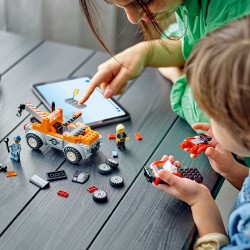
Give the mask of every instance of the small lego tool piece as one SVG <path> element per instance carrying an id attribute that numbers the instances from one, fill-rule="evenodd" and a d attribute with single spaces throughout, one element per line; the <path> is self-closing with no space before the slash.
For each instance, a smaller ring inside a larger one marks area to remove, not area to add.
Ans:
<path id="1" fill-rule="evenodd" d="M 64 170 L 59 170 L 61 171 L 48 172 L 46 173 L 47 179 L 47 181 L 55 181 L 65 179 L 67 179 L 67 176 Z"/>
<path id="2" fill-rule="evenodd" d="M 113 169 L 117 169 L 117 168 L 119 164 L 118 162 L 112 159 L 107 158 L 105 161 L 105 165 L 106 164 L 109 166 Z"/>
<path id="3" fill-rule="evenodd" d="M 0 172 L 7 172 L 7 166 L 4 164 L 0 163 Z"/>
<path id="4" fill-rule="evenodd" d="M 16 171 L 8 171 L 7 173 L 6 171 L 6 176 L 9 177 L 13 177 L 17 176 L 17 175 Z"/>
<path id="5" fill-rule="evenodd" d="M 114 176 L 110 178 L 109 182 L 111 186 L 115 187 L 119 188 L 117 187 L 122 187 L 124 185 L 124 181 L 122 177 L 118 176 Z"/>
<path id="6" fill-rule="evenodd" d="M 20 146 L 21 137 L 18 135 L 14 137 L 14 142 L 9 146 L 8 144 L 9 140 L 7 136 L 7 139 L 6 137 L 4 141 L 6 144 L 7 150 L 9 154 L 10 152 L 10 158 L 15 161 L 18 162 L 20 161 L 20 157 L 21 145 Z"/>
<path id="7" fill-rule="evenodd" d="M 107 193 L 105 191 L 101 190 L 98 190 L 94 192 L 92 198 L 93 196 L 93 200 L 100 203 L 103 203 L 107 201 Z"/>
<path id="8" fill-rule="evenodd" d="M 62 190 L 59 190 L 57 193 L 58 195 L 63 197 L 66 198 L 69 196 L 69 193 Z"/>
<path id="9" fill-rule="evenodd" d="M 118 124 L 116 127 L 116 133 L 117 131 L 116 136 L 117 148 L 121 150 L 125 150 L 125 141 L 129 140 L 129 138 L 124 131 L 125 131 L 125 128 L 123 124 Z"/>
<path id="10" fill-rule="evenodd" d="M 98 167 L 97 171 L 101 174 L 106 175 L 104 174 L 108 174 L 112 172 L 112 169 L 109 165 L 105 164 L 100 164 Z"/>
<path id="11" fill-rule="evenodd" d="M 79 170 L 77 170 L 74 175 L 72 181 L 73 182 L 80 183 L 82 184 L 88 181 L 90 174 L 89 172 L 77 171 Z"/>
<path id="12" fill-rule="evenodd" d="M 112 154 L 113 158 L 118 158 L 118 154 L 117 150 L 112 150 Z"/>
<path id="13" fill-rule="evenodd" d="M 49 182 L 44 180 L 38 176 L 36 175 L 34 175 L 34 177 L 33 175 L 29 181 L 35 185 L 42 189 L 48 188 L 50 186 Z"/>
<path id="14" fill-rule="evenodd" d="M 194 158 L 199 154 L 205 151 L 210 145 L 207 143 L 212 140 L 212 138 L 207 136 L 207 135 L 200 133 L 202 134 L 197 134 L 197 135 L 193 137 L 189 137 L 184 140 L 180 145 L 180 148 L 184 149 L 185 151 L 190 153 L 190 154 L 194 155 L 193 159 Z"/>
<path id="15" fill-rule="evenodd" d="M 143 138 L 141 134 L 137 132 L 135 133 L 134 134 L 135 138 L 138 140 L 142 140 Z"/>
<path id="16" fill-rule="evenodd" d="M 94 193 L 93 192 L 99 189 L 98 188 L 97 186 L 93 186 L 91 187 L 90 187 L 86 190 L 90 193 Z"/>
<path id="17" fill-rule="evenodd" d="M 108 139 L 116 139 L 116 134 L 108 134 Z"/>

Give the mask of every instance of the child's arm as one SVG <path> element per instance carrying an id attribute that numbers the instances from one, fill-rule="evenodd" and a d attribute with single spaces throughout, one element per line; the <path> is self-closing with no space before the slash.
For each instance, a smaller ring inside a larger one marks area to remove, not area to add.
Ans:
<path id="1" fill-rule="evenodd" d="M 156 187 L 168 193 L 185 202 L 191 206 L 193 217 L 199 233 L 199 237 L 212 233 L 217 233 L 221 234 L 226 235 L 224 227 L 221 216 L 215 202 L 206 186 L 195 182 L 189 179 L 183 178 L 176 176 L 166 170 L 162 170 L 158 172 L 159 177 L 169 185 L 164 184 L 160 184 Z"/>
<path id="2" fill-rule="evenodd" d="M 183 66 L 185 62 L 182 54 L 181 43 L 180 41 L 158 40 L 150 41 L 141 42 L 131 47 L 116 55 L 112 58 L 102 64 L 98 67 L 98 71 L 93 77 L 89 86 L 80 100 L 79 103 L 84 103 L 90 96 L 93 92 L 96 87 L 100 85 L 105 98 L 109 98 L 114 95 L 119 94 L 123 92 L 126 86 L 128 80 L 132 79 L 139 75 L 145 66 L 159 67 L 178 66 Z"/>

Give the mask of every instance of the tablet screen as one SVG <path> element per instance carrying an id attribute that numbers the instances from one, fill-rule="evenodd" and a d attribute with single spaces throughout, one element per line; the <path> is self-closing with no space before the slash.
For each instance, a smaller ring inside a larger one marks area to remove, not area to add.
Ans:
<path id="1" fill-rule="evenodd" d="M 83 94 L 87 87 L 90 81 L 89 77 L 81 77 L 83 78 L 69 79 L 65 80 L 46 83 L 39 83 L 33 85 L 33 90 L 45 105 L 51 110 L 52 102 L 55 102 L 56 107 L 60 107 L 63 108 L 64 116 L 65 120 L 71 117 L 77 111 L 82 111 L 82 117 L 84 122 L 92 127 L 96 127 L 113 123 L 115 123 L 129 119 L 129 115 L 127 111 L 119 104 L 112 98 L 108 99 L 104 98 L 100 89 L 96 88 L 95 90 L 88 100 L 82 105 L 78 106 L 78 101 Z"/>

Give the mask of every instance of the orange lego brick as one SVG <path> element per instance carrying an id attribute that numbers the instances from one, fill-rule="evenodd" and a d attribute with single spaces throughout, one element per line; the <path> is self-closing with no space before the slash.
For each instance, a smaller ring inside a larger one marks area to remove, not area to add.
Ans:
<path id="1" fill-rule="evenodd" d="M 138 140 L 142 140 L 143 138 L 141 134 L 137 132 L 135 133 L 134 134 L 135 138 Z"/>
<path id="2" fill-rule="evenodd" d="M 116 139 L 116 134 L 108 134 L 108 139 Z"/>
<path id="3" fill-rule="evenodd" d="M 6 174 L 7 177 L 12 177 L 17 176 L 17 175 L 16 171 L 10 171 L 6 172 Z"/>

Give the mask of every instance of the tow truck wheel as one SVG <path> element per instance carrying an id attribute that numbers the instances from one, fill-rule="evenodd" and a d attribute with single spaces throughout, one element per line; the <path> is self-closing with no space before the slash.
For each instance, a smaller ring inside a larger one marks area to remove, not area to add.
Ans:
<path id="1" fill-rule="evenodd" d="M 91 152 L 92 154 L 96 152 L 100 147 L 100 142 L 98 142 L 95 146 L 95 147 L 91 149 Z"/>
<path id="2" fill-rule="evenodd" d="M 66 147 L 64 150 L 65 157 L 68 162 L 72 164 L 77 164 L 81 161 L 82 157 L 78 150 L 72 147 Z"/>
<path id="3" fill-rule="evenodd" d="M 35 134 L 31 133 L 30 133 L 26 135 L 26 139 L 28 146 L 34 150 L 38 150 L 43 144 L 42 139 L 41 141 L 40 137 Z"/>

